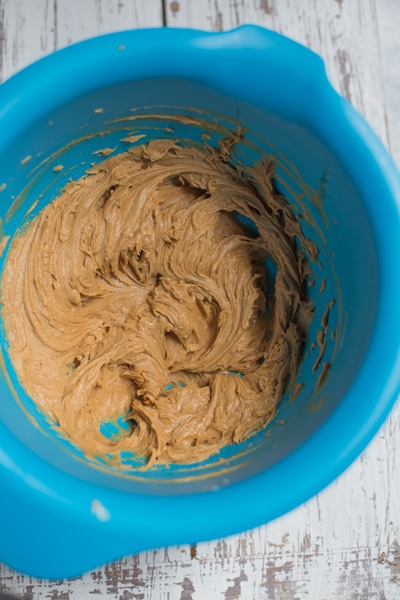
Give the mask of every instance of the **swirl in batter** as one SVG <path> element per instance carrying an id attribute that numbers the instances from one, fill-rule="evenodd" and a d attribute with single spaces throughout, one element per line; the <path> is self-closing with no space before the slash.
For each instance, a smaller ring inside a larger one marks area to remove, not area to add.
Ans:
<path id="1" fill-rule="evenodd" d="M 222 149 L 189 147 L 171 140 L 155 140 L 103 161 L 78 181 L 70 182 L 60 196 L 41 212 L 13 243 L 4 269 L 2 287 L 3 314 L 12 362 L 24 388 L 45 413 L 55 421 L 68 438 L 90 456 L 128 451 L 147 459 L 147 463 L 193 463 L 216 453 L 222 446 L 242 441 L 273 419 L 277 405 L 297 373 L 312 312 L 306 293 L 306 279 L 311 270 L 305 254 L 316 258 L 316 247 L 306 239 L 286 199 L 274 189 L 272 160 L 266 159 L 250 169 L 229 163 Z M 119 435 L 105 437 L 103 424 L 117 419 L 122 426 Z M 276 266 L 276 275 L 268 275 L 267 262 Z"/>

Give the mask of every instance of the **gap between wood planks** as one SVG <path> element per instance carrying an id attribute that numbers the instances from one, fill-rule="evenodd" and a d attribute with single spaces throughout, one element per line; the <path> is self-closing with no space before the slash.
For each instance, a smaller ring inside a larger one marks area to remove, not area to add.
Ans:
<path id="1" fill-rule="evenodd" d="M 167 26 L 168 25 L 167 20 L 167 0 L 162 0 L 162 18 L 163 26 Z"/>

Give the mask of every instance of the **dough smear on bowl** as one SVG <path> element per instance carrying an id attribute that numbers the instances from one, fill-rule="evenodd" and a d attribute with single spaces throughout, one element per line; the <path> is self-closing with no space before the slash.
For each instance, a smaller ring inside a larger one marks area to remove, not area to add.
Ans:
<path id="1" fill-rule="evenodd" d="M 157 463 L 190 463 L 205 459 L 227 444 L 241 442 L 272 419 L 286 388 L 296 378 L 312 313 L 306 290 L 310 267 L 307 257 L 316 260 L 317 247 L 303 236 L 301 228 L 285 198 L 273 186 L 273 163 L 268 157 L 251 168 L 228 162 L 222 143 L 220 148 L 181 145 L 178 141 L 155 140 L 101 162 L 80 179 L 69 183 L 59 197 L 43 209 L 12 243 L 4 270 L 2 285 L 3 314 L 11 359 L 23 388 L 47 415 L 56 421 L 63 433 L 89 456 L 111 454 L 117 458 L 123 450 L 147 459 L 147 466 Z"/>

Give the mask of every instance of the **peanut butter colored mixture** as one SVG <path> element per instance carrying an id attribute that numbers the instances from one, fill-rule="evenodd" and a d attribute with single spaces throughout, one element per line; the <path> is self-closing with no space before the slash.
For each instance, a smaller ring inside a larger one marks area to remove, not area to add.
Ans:
<path id="1" fill-rule="evenodd" d="M 103 161 L 82 178 L 68 184 L 62 194 L 42 211 L 13 242 L 4 268 L 2 287 L 3 314 L 11 358 L 23 387 L 47 415 L 56 421 L 63 432 L 89 456 L 128 451 L 147 459 L 147 463 L 190 463 L 205 459 L 227 444 L 240 442 L 274 418 L 277 404 L 298 370 L 312 310 L 305 291 L 310 267 L 304 253 L 315 259 L 317 250 L 304 236 L 285 198 L 273 188 L 273 164 L 268 158 L 251 168 L 230 165 L 223 147 L 185 147 L 171 140 L 155 140 Z M 117 420 L 122 427 L 118 435 L 105 435 L 104 424 Z M 266 261 L 276 266 L 276 277 L 268 276 Z M 250 226 L 241 224 L 238 213 L 250 219 Z"/>

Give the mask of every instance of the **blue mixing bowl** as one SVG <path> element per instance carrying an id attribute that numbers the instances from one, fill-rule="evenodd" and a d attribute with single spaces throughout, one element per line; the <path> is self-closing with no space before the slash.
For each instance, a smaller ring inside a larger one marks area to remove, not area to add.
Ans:
<path id="1" fill-rule="evenodd" d="M 399 392 L 400 368 L 399 258 L 400 254 L 400 179 L 387 152 L 363 119 L 329 85 L 321 59 L 307 49 L 275 33 L 249 25 L 223 34 L 164 29 L 121 32 L 93 39 L 62 50 L 29 67 L 0 87 L 0 241 L 2 269 L 12 235 L 31 217 L 58 195 L 68 180 L 80 178 L 92 162 L 102 160 L 92 152 L 105 147 L 116 148 L 114 154 L 128 149 L 122 138 L 130 133 L 148 138 L 170 137 L 199 142 L 205 132 L 214 143 L 240 123 L 246 130 L 245 139 L 236 147 L 237 157 L 248 165 L 265 153 L 275 156 L 277 186 L 286 196 L 302 223 L 303 232 L 320 247 L 319 261 L 312 263 L 314 285 L 308 289 L 316 310 L 296 384 L 285 394 L 273 423 L 241 444 L 224 448 L 219 455 L 196 465 L 157 466 L 146 471 L 130 456 L 117 468 L 104 457 L 87 458 L 63 437 L 22 389 L 8 356 L 6 332 L 1 322 L 0 409 L 0 559 L 18 570 L 41 577 L 58 578 L 72 576 L 123 555 L 168 544 L 190 543 L 224 536 L 263 524 L 304 502 L 337 477 L 365 447 L 385 419 Z M 323 340 L 325 356 L 317 362 Z M 188 117 L 183 123 L 176 118 L 184 113 Z"/>

